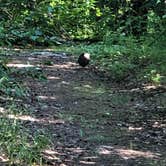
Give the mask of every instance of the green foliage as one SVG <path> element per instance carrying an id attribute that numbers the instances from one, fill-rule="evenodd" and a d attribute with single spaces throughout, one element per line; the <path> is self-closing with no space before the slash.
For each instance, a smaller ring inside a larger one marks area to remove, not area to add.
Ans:
<path id="1" fill-rule="evenodd" d="M 33 1 L 8 0 L 6 1 L 1 1 L 0 8 L 0 45 L 22 45 L 27 46 L 27 44 L 36 45 L 41 45 L 43 46 L 60 44 L 66 40 L 77 39 L 83 40 L 88 39 L 101 40 L 103 36 L 108 31 L 114 31 L 123 32 L 127 34 L 131 34 L 138 36 L 151 32 L 155 32 L 160 30 L 160 26 L 165 24 L 164 20 L 165 14 L 165 0 L 141 1 L 126 1 L 114 0 L 110 1 L 96 0 L 80 1 L 76 0 L 72 1 L 70 0 L 66 2 L 65 0 Z"/>
<path id="2" fill-rule="evenodd" d="M 21 106 L 16 105 L 15 101 L 21 100 L 23 98 L 27 96 L 27 91 L 17 80 L 16 82 L 16 78 L 11 77 L 11 72 L 13 75 L 13 70 L 8 68 L 7 66 L 8 60 L 5 56 L 1 56 L 0 59 L 0 102 L 0 114 L 1 112 L 0 119 L 0 153 L 5 155 L 5 156 L 8 160 L 8 164 L 15 165 L 32 165 L 36 163 L 41 164 L 42 160 L 41 151 L 48 145 L 49 141 L 44 132 L 43 131 L 39 131 L 32 135 L 29 130 L 24 127 L 22 122 L 17 121 L 17 115 L 19 115 L 30 113 L 23 107 L 22 109 Z M 37 73 L 34 69 L 30 71 L 26 71 L 29 75 L 35 78 L 40 78 L 43 76 L 40 71 L 37 70 Z"/>
<path id="3" fill-rule="evenodd" d="M 91 63 L 98 66 L 100 70 L 107 70 L 109 75 L 116 81 L 123 81 L 129 78 L 137 78 L 138 80 L 142 80 L 159 84 L 165 83 L 165 75 L 166 71 L 165 62 L 166 61 L 165 56 L 166 52 L 165 47 L 166 42 L 164 37 L 157 34 L 155 36 L 149 35 L 143 38 L 138 39 L 130 36 L 128 37 L 123 34 L 116 33 L 112 33 L 108 32 L 104 37 L 103 41 L 96 44 L 86 45 L 81 45 L 71 50 L 76 52 L 78 54 L 83 51 L 91 53 L 92 59 Z M 160 39 L 160 41 L 157 40 Z"/>
<path id="4" fill-rule="evenodd" d="M 2 57 L 0 55 L 0 76 L 5 72 L 7 72 L 9 70 L 7 66 L 8 60 L 8 58 Z"/>
<path id="5" fill-rule="evenodd" d="M 18 97 L 22 97 L 26 95 L 26 90 L 17 83 L 18 82 L 13 81 L 13 79 L 8 78 L 10 77 L 4 76 L 1 78 L 0 79 L 0 92 L 6 95 L 11 96 Z"/>
<path id="6" fill-rule="evenodd" d="M 132 75 L 137 75 L 140 70 L 144 72 L 144 76 L 140 76 L 150 80 L 160 82 L 164 80 L 163 74 L 165 70 L 162 60 L 164 53 L 160 50 L 164 49 L 165 24 L 165 0 L 141 1 L 136 0 L 134 1 L 122 1 L 118 0 L 106 1 L 97 0 L 81 1 L 76 0 L 72 1 L 57 0 L 41 1 L 13 1 L 1 1 L 0 12 L 0 45 L 16 45 L 31 46 L 38 45 L 42 46 L 55 45 L 59 45 L 66 41 L 71 40 L 87 41 L 87 39 L 91 42 L 99 41 L 101 42 L 80 48 L 91 52 L 96 64 L 103 68 L 109 70 L 113 78 L 117 80 L 121 80 L 131 76 Z M 30 70 L 26 72 L 34 78 L 38 77 L 44 78 L 41 73 L 37 72 L 37 75 L 30 71 Z M 46 65 L 51 65 L 51 62 L 45 62 Z M 161 65 L 157 65 L 157 63 L 161 63 Z M 2 68 L 6 68 L 4 64 Z M 155 75 L 152 71 L 155 71 Z"/>
<path id="7" fill-rule="evenodd" d="M 30 165 L 36 162 L 39 163 L 41 162 L 41 158 L 40 153 L 44 147 L 48 144 L 48 139 L 44 136 L 42 132 L 38 132 L 34 137 L 31 137 L 28 130 L 26 129 L 20 124 L 15 120 L 11 120 L 4 118 L 1 117 L 0 120 L 0 143 L 1 147 L 0 149 L 1 153 L 5 153 L 10 160 L 9 162 L 12 164 L 16 164 L 20 165 L 23 163 L 29 165 L 30 163 Z"/>
<path id="8" fill-rule="evenodd" d="M 24 88 L 16 81 L 12 78 L 10 77 L 9 76 L 12 71 L 7 67 L 7 62 L 8 64 L 9 59 L 5 57 L 0 57 L 0 92 L 2 96 L 2 94 L 4 95 L 16 97 L 22 97 L 26 96 L 27 93 L 26 92 L 25 88 Z"/>

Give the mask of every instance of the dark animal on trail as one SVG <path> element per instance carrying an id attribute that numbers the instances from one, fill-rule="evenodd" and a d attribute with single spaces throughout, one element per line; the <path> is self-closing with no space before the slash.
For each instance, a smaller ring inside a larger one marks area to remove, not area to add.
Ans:
<path id="1" fill-rule="evenodd" d="M 83 67 L 87 66 L 89 64 L 90 60 L 90 54 L 88 53 L 83 53 L 79 56 L 78 60 L 78 64 Z"/>

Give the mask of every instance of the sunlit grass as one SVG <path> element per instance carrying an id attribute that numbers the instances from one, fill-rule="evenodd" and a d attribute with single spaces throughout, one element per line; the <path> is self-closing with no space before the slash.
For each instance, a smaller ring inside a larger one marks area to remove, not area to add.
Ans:
<path id="1" fill-rule="evenodd" d="M 9 160 L 8 162 L 11 163 L 20 164 L 25 163 L 29 165 L 30 164 L 32 164 L 36 162 L 39 163 L 41 163 L 42 159 L 41 155 L 41 151 L 47 146 L 48 142 L 49 142 L 47 137 L 46 137 L 42 131 L 40 132 L 36 132 L 34 136 L 31 136 L 28 130 L 29 129 L 26 129 L 15 120 L 4 118 L 1 117 L 0 120 L 0 138 L 1 152 L 2 152 L 7 156 Z"/>

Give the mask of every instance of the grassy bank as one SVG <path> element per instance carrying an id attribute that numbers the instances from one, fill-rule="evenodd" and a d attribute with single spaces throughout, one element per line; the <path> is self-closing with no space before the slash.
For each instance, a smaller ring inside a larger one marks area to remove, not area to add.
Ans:
<path id="1" fill-rule="evenodd" d="M 119 82 L 124 81 L 129 81 L 134 78 L 138 81 L 152 83 L 157 85 L 166 83 L 165 72 L 166 74 L 166 69 L 165 65 L 166 61 L 166 49 L 165 44 L 166 42 L 164 36 L 159 37 L 148 37 L 141 39 L 137 39 L 133 37 L 127 37 L 122 35 L 114 34 L 107 34 L 102 42 L 91 44 L 81 44 L 68 47 L 63 47 L 65 46 L 55 48 L 55 50 L 62 51 L 67 50 L 73 54 L 78 55 L 82 52 L 87 52 L 91 53 L 91 63 L 100 69 L 105 71 L 109 74 L 110 78 Z"/>

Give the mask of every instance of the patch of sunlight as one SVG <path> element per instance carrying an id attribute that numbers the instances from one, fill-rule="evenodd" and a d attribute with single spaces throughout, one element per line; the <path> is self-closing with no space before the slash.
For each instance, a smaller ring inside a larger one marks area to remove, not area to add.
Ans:
<path id="1" fill-rule="evenodd" d="M 59 77 L 51 76 L 47 76 L 47 79 L 50 80 L 59 80 L 61 78 Z"/>
<path id="2" fill-rule="evenodd" d="M 42 99 L 43 100 L 47 99 L 52 100 L 56 100 L 56 97 L 52 96 L 37 96 L 38 99 Z"/>
<path id="3" fill-rule="evenodd" d="M 94 87 L 88 84 L 84 84 L 86 85 L 78 86 L 77 86 L 72 89 L 82 92 L 92 94 L 103 94 L 109 91 L 105 91 L 107 90 L 103 87 Z"/>
<path id="4" fill-rule="evenodd" d="M 61 84 L 65 85 L 69 85 L 70 83 L 71 82 L 62 81 Z"/>
<path id="5" fill-rule="evenodd" d="M 151 85 L 147 85 L 143 87 L 145 90 L 150 90 L 155 89 L 159 86 Z"/>
<path id="6" fill-rule="evenodd" d="M 140 88 L 134 88 L 130 89 L 121 89 L 117 91 L 121 93 L 136 92 L 140 92 Z"/>
<path id="7" fill-rule="evenodd" d="M 86 157 L 84 157 L 82 158 L 86 160 L 93 159 L 98 159 L 98 157 L 96 156 L 90 156 Z"/>
<path id="8" fill-rule="evenodd" d="M 7 67 L 12 67 L 21 68 L 25 68 L 34 67 L 34 65 L 26 64 L 17 64 L 9 63 L 8 62 Z"/>
<path id="9" fill-rule="evenodd" d="M 5 154 L 1 154 L 0 157 L 0 162 L 8 162 L 9 160 L 6 156 Z"/>
<path id="10" fill-rule="evenodd" d="M 6 47 L 0 47 L 0 49 L 11 51 L 21 51 L 23 49 L 17 48 L 11 48 L 13 49 Z"/>
<path id="11" fill-rule="evenodd" d="M 42 119 L 32 117 L 28 115 L 17 115 L 10 114 L 6 115 L 3 115 L 3 117 L 7 117 L 6 118 L 18 120 L 25 121 L 35 122 L 41 124 L 63 124 L 66 123 L 62 120 L 61 119 L 51 120 L 47 118 L 40 118 Z"/>
<path id="12" fill-rule="evenodd" d="M 85 149 L 78 147 L 74 148 L 66 148 L 66 149 L 75 153 L 81 153 L 85 151 Z"/>
<path id="13" fill-rule="evenodd" d="M 87 161 L 82 161 L 81 159 L 80 164 L 93 165 L 97 164 L 95 163 L 97 162 Z"/>
<path id="14" fill-rule="evenodd" d="M 45 149 L 42 153 L 43 157 L 47 160 L 50 161 L 48 160 L 53 161 L 57 160 L 59 161 L 62 155 L 63 157 L 65 154 L 66 153 L 55 151 L 57 150 Z M 72 153 L 73 154 L 79 155 L 83 153 L 85 153 L 86 150 L 83 148 L 78 147 L 74 148 L 65 148 L 67 151 Z M 91 165 L 89 164 L 94 164 L 96 163 L 88 160 L 98 159 L 97 158 L 96 156 L 87 156 L 89 157 L 85 157 L 79 162 L 83 164 L 84 163 Z M 70 162 L 71 162 L 71 160 L 67 160 Z M 67 161 L 66 159 L 65 161 Z"/>
<path id="15" fill-rule="evenodd" d="M 149 158 L 158 158 L 159 154 L 156 154 L 149 151 L 145 152 L 136 150 L 126 149 L 128 150 L 122 149 L 117 149 L 115 150 L 122 158 L 127 159 L 140 157 Z"/>
<path id="16" fill-rule="evenodd" d="M 128 130 L 131 131 L 139 131 L 143 129 L 142 127 L 135 127 L 129 126 Z"/>
<path id="17" fill-rule="evenodd" d="M 60 161 L 60 158 L 56 156 L 59 155 L 61 155 L 57 152 L 52 150 L 46 149 L 48 150 L 44 150 L 42 153 L 43 157 L 47 160 L 55 160 L 53 161 L 57 160 Z"/>
<path id="18" fill-rule="evenodd" d="M 2 107 L 0 107 L 0 113 L 5 113 L 5 109 Z"/>
<path id="19" fill-rule="evenodd" d="M 98 153 L 102 155 L 107 155 L 116 154 L 123 158 L 124 159 L 132 159 L 140 157 L 149 158 L 157 158 L 161 155 L 158 153 L 153 153 L 149 151 L 144 152 L 144 151 L 135 150 L 129 149 L 115 148 L 111 146 L 102 146 L 98 149 Z"/>
<path id="20" fill-rule="evenodd" d="M 164 124 L 160 122 L 156 122 L 158 121 L 154 122 L 154 125 L 153 123 L 152 127 L 157 128 L 166 127 L 166 124 Z"/>
<path id="21" fill-rule="evenodd" d="M 28 60 L 32 61 L 36 60 L 36 58 L 30 57 L 28 57 Z"/>
<path id="22" fill-rule="evenodd" d="M 42 152 L 49 155 L 55 155 L 60 154 L 58 152 L 50 149 L 46 149 Z"/>
<path id="23" fill-rule="evenodd" d="M 90 88 L 91 90 L 92 86 L 87 84 L 88 85 L 83 85 L 83 87 L 88 88 Z"/>

